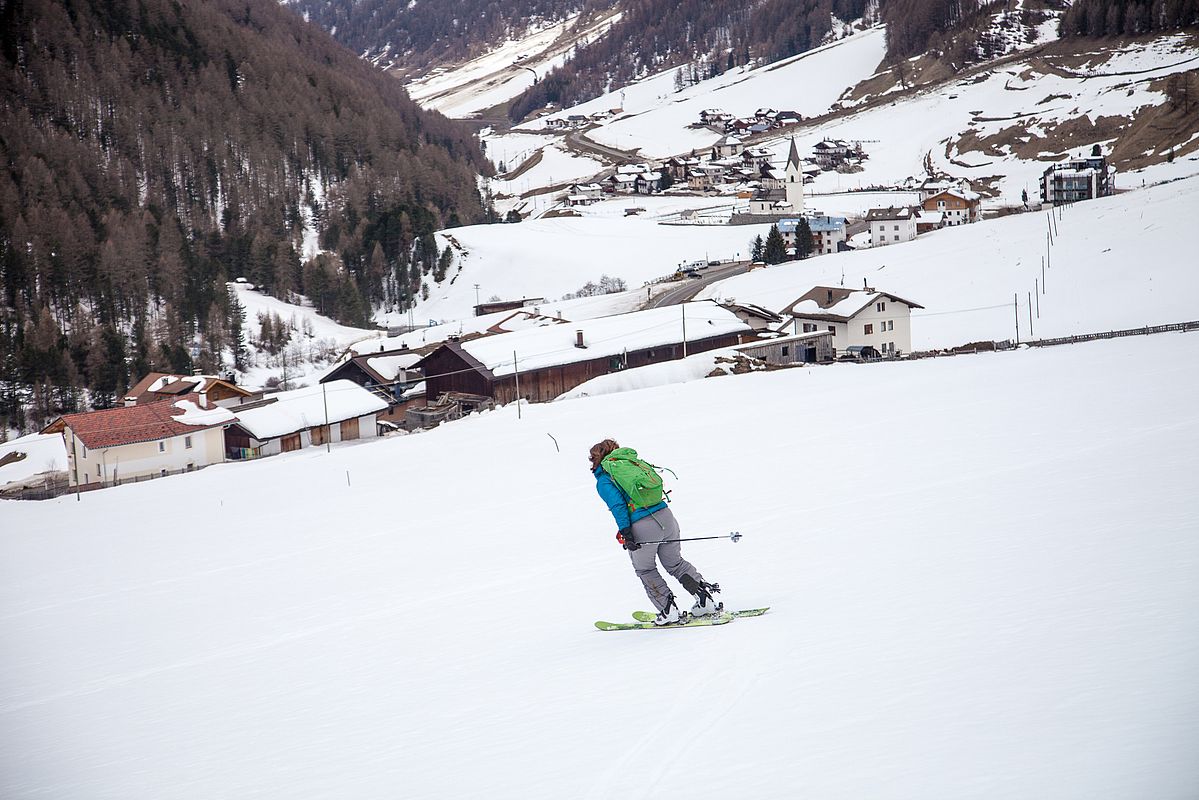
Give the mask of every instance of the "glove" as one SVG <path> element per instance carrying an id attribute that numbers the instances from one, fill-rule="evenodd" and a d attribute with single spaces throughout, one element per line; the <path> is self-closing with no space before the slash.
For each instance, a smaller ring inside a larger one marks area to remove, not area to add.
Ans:
<path id="1" fill-rule="evenodd" d="M 641 546 L 634 541 L 632 537 L 631 527 L 620 529 L 616 535 L 616 540 L 621 544 L 623 548 L 631 552 L 637 550 Z"/>

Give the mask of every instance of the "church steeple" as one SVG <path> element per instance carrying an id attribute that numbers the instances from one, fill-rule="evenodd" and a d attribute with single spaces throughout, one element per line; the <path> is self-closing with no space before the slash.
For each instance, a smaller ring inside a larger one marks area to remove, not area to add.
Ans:
<path id="1" fill-rule="evenodd" d="M 785 171 L 785 187 L 787 199 L 791 213 L 802 214 L 804 206 L 804 197 L 802 163 L 799 156 L 795 139 L 793 136 L 790 143 L 790 149 Z"/>

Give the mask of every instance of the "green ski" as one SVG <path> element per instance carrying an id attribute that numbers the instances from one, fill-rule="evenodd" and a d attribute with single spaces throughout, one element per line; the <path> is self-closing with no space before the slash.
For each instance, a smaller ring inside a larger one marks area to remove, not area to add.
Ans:
<path id="1" fill-rule="evenodd" d="M 761 616 L 769 610 L 769 606 L 764 608 L 752 609 L 733 611 L 722 611 L 721 613 L 733 617 L 731 618 Z M 654 612 L 642 611 L 635 611 L 632 616 L 639 621 L 644 622 L 652 622 L 656 615 Z"/>
<path id="2" fill-rule="evenodd" d="M 695 618 L 687 617 L 683 622 L 660 626 L 654 625 L 652 620 L 655 615 L 650 614 L 650 621 L 642 621 L 631 623 L 617 623 L 602 621 L 596 621 L 595 626 L 600 630 L 606 631 L 648 629 L 666 630 L 689 627 L 697 627 L 727 624 L 735 618 L 732 614 L 721 613 L 716 615 Z"/>

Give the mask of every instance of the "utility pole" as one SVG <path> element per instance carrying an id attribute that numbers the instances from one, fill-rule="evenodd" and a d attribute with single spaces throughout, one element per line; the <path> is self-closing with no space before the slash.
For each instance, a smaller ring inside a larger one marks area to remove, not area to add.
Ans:
<path id="1" fill-rule="evenodd" d="M 682 313 L 683 357 L 686 358 L 688 354 L 687 349 L 686 321 L 685 314 L 685 302 L 680 304 L 680 306 Z"/>
<path id="2" fill-rule="evenodd" d="M 1014 311 L 1015 319 L 1016 341 L 1017 346 L 1020 342 L 1019 335 L 1019 326 L 1018 303 L 1018 294 L 1014 293 Z"/>
<path id="3" fill-rule="evenodd" d="M 518 416 L 518 420 L 521 419 L 521 401 L 519 385 L 519 371 L 516 351 L 514 349 L 513 353 L 513 357 L 515 381 L 516 401 Z"/>
<path id="4" fill-rule="evenodd" d="M 327 401 L 327 384 L 322 383 L 322 396 L 324 408 L 325 420 L 324 434 L 326 441 L 327 453 L 331 452 L 331 446 L 330 442 L 331 438 L 331 432 L 329 426 L 329 419 Z"/>

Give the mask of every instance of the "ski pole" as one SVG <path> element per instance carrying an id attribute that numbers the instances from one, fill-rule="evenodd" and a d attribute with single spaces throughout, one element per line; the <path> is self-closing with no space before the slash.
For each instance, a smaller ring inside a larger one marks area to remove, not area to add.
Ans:
<path id="1" fill-rule="evenodd" d="M 671 542 L 682 542 L 706 540 L 731 539 L 734 543 L 739 541 L 742 536 L 739 532 L 733 532 L 727 535 L 715 536 L 695 537 L 670 540 L 662 540 L 643 542 L 637 542 L 638 545 L 657 544 Z"/>

